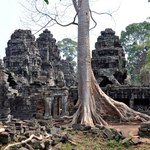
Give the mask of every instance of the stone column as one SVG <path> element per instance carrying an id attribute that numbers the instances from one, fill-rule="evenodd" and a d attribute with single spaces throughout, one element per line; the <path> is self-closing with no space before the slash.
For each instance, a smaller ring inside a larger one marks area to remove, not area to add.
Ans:
<path id="1" fill-rule="evenodd" d="M 134 95 L 132 93 L 131 98 L 129 101 L 129 106 L 130 108 L 134 108 Z"/>
<path id="2" fill-rule="evenodd" d="M 132 108 L 134 108 L 134 99 L 130 99 L 129 103 L 129 107 Z"/>
<path id="3" fill-rule="evenodd" d="M 68 91 L 66 90 L 64 94 L 63 96 L 62 94 L 62 115 L 67 115 L 68 113 L 68 106 L 67 108 L 68 104 L 67 102 L 68 98 Z"/>
<path id="4" fill-rule="evenodd" d="M 54 99 L 53 97 L 47 97 L 44 99 L 45 103 L 45 108 L 44 119 L 48 119 L 52 118 L 52 113 L 51 115 L 52 107 L 52 103 Z"/>
<path id="5" fill-rule="evenodd" d="M 52 103 L 52 107 L 53 117 L 54 118 L 58 117 L 58 113 L 59 109 L 58 106 L 59 108 L 58 103 L 58 96 L 55 95 L 54 100 Z"/>

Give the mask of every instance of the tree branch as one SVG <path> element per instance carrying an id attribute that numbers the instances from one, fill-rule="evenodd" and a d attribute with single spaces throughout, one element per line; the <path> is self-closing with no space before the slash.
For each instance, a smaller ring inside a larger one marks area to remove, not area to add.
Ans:
<path id="1" fill-rule="evenodd" d="M 55 15 L 54 19 L 53 17 L 52 17 L 48 14 L 43 12 L 38 9 L 36 1 L 37 2 L 37 0 L 36 0 L 35 3 L 35 8 L 38 13 L 43 15 L 44 16 L 45 16 L 50 19 L 43 27 L 36 32 L 37 33 L 47 26 L 51 21 L 52 23 L 52 21 L 61 26 L 64 27 L 71 25 L 79 25 L 74 21 L 76 21 L 77 13 L 76 14 L 74 17 L 72 22 L 65 24 L 63 24 L 59 22 L 58 21 L 57 19 L 58 15 Z"/>
<path id="2" fill-rule="evenodd" d="M 90 30 L 94 29 L 97 25 L 97 23 L 94 18 L 93 19 L 92 13 L 94 13 L 98 15 L 109 15 L 114 21 L 115 23 L 115 21 L 112 15 L 114 12 L 110 13 L 106 12 L 100 13 L 93 11 L 90 10 L 90 16 L 93 22 L 94 22 L 94 26 L 91 28 L 90 29 Z"/>
<path id="3" fill-rule="evenodd" d="M 53 20 L 51 20 L 49 21 L 37 31 L 34 33 L 34 35 L 41 31 L 42 30 L 46 27 L 48 26 L 48 24 Z M 54 24 L 53 23 L 53 25 L 54 25 Z"/>
<path id="4" fill-rule="evenodd" d="M 116 23 L 114 17 L 113 19 L 113 14 L 119 10 L 121 5 L 121 3 L 120 3 L 117 9 L 113 11 L 110 13 L 107 12 L 99 13 L 95 11 L 91 11 L 90 9 L 90 14 L 91 18 L 93 21 L 95 25 L 91 28 L 90 29 L 90 30 L 94 29 L 97 25 L 97 23 L 94 19 L 92 15 L 92 13 L 94 13 L 98 15 L 109 15 L 113 20 L 115 24 L 116 27 Z"/>

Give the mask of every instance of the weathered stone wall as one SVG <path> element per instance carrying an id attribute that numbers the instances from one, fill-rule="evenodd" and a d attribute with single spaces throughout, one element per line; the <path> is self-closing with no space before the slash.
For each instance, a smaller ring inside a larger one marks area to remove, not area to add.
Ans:
<path id="1" fill-rule="evenodd" d="M 130 107 L 134 109 L 135 110 L 146 113 L 150 115 L 150 87 L 131 86 L 121 86 L 119 87 L 112 87 L 102 88 L 105 93 L 114 99 L 118 101 L 124 102 L 126 104 Z"/>
<path id="2" fill-rule="evenodd" d="M 75 86 L 77 82 L 76 79 L 76 77 L 74 69 L 72 65 L 69 61 L 65 60 L 61 60 L 61 69 L 64 73 L 64 77 L 66 82 L 66 86 L 68 87 Z"/>
<path id="3" fill-rule="evenodd" d="M 0 92 L 2 93 L 0 97 L 0 119 L 3 115 L 5 118 L 8 114 L 12 114 L 14 117 L 26 119 L 27 118 L 37 117 L 42 118 L 47 117 L 45 118 L 59 116 L 63 114 L 67 113 L 67 107 L 68 89 L 65 84 L 64 74 L 60 66 L 61 61 L 60 58 L 59 51 L 56 44 L 56 40 L 54 39 L 52 34 L 48 30 L 44 30 L 36 41 L 30 30 L 22 30 L 20 29 L 15 31 L 12 35 L 10 40 L 8 41 L 6 51 L 6 55 L 3 60 L 4 60 L 4 68 L 1 62 L 0 75 L 0 88 L 1 86 Z M 46 110 L 46 108 L 50 109 L 52 110 Z"/>
<path id="4" fill-rule="evenodd" d="M 78 98 L 78 94 L 76 85 L 77 83 L 74 77 L 73 67 L 66 61 L 60 59 L 59 51 L 56 44 L 56 41 L 50 31 L 46 30 L 42 33 L 36 41 L 30 30 L 22 30 L 18 29 L 13 33 L 6 49 L 6 55 L 4 58 L 4 67 L 2 61 L 0 61 L 0 118 L 6 117 L 9 113 L 15 117 L 22 118 L 30 118 L 35 117 L 48 119 L 52 117 L 58 117 L 65 114 L 73 114 L 75 110 L 72 109 L 76 103 Z M 141 86 L 134 87 L 128 84 L 131 82 L 126 69 L 125 56 L 119 41 L 119 38 L 112 29 L 107 29 L 102 31 L 96 42 L 95 47 L 96 48 L 92 53 L 92 65 L 95 76 L 99 84 L 105 92 L 108 95 L 114 99 L 125 103 L 136 110 L 150 114 L 150 86 L 141 87 Z M 69 89 L 65 86 L 69 86 Z"/>

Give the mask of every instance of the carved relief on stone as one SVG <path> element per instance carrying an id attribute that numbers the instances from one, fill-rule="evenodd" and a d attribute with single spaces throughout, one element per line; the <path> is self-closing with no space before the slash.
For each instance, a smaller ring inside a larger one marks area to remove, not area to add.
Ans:
<path id="1" fill-rule="evenodd" d="M 64 73 L 62 71 L 60 66 L 62 65 L 59 63 L 55 65 L 55 82 L 56 86 L 61 87 L 61 88 L 66 86 L 66 83 L 64 77 Z"/>

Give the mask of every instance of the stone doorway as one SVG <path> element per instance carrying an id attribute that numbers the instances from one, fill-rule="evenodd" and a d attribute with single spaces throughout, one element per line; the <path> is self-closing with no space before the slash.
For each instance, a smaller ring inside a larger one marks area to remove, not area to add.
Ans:
<path id="1" fill-rule="evenodd" d="M 62 108 L 63 110 L 62 105 L 62 97 L 60 96 L 55 96 L 53 101 L 52 104 L 52 110 L 51 114 L 52 112 L 52 117 L 55 118 L 56 118 L 62 115 Z"/>

